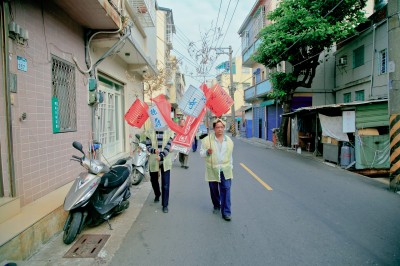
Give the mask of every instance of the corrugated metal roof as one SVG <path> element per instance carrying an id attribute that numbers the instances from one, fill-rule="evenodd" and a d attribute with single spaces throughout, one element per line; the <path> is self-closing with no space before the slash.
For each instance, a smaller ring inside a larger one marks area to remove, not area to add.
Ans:
<path id="1" fill-rule="evenodd" d="M 313 106 L 303 107 L 299 108 L 292 112 L 288 113 L 282 114 L 282 116 L 290 116 L 297 113 L 309 111 L 316 111 L 322 109 L 350 107 L 355 106 L 368 104 L 377 103 L 386 102 L 389 100 L 387 99 L 381 99 L 377 100 L 361 101 L 346 103 L 342 103 L 325 105 Z"/>

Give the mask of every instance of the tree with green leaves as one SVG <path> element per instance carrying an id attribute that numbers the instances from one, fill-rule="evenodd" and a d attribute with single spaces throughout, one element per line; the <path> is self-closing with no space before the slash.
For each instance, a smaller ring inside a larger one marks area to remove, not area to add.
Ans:
<path id="1" fill-rule="evenodd" d="M 363 11 L 367 1 L 361 0 L 282 0 L 276 9 L 269 13 L 266 17 L 273 23 L 263 28 L 260 33 L 261 43 L 254 56 L 254 60 L 264 65 L 268 68 L 273 69 L 280 63 L 284 61 L 290 63 L 291 72 L 273 71 L 269 76 L 273 89 L 268 97 L 282 101 L 284 114 L 290 112 L 292 98 L 296 89 L 300 87 L 311 88 L 312 82 L 319 64 L 319 56 L 325 49 L 329 49 L 337 42 L 355 34 L 357 25 L 365 21 L 365 15 Z M 283 117 L 281 125 L 281 131 L 280 142 L 286 144 L 285 137 L 287 130 L 287 117 Z"/>

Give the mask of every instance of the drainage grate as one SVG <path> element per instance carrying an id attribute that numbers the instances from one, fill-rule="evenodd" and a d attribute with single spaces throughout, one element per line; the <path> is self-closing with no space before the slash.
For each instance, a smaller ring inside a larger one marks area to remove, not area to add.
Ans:
<path id="1" fill-rule="evenodd" d="M 110 235 L 98 234 L 88 234 L 86 235 L 82 235 L 67 252 L 63 257 L 66 258 L 95 258 L 103 247 L 107 241 L 109 239 Z"/>

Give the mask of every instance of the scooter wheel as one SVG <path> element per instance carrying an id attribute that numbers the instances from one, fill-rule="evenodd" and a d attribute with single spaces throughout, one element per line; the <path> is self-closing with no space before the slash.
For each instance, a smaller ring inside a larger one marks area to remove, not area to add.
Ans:
<path id="1" fill-rule="evenodd" d="M 63 227 L 65 228 L 63 236 L 63 242 L 66 244 L 71 244 L 75 239 L 79 231 L 83 216 L 81 212 L 75 212 L 68 215 L 72 216 L 68 218 L 66 222 L 67 224 Z"/>
<path id="2" fill-rule="evenodd" d="M 131 175 L 131 184 L 136 186 L 140 184 L 144 177 L 144 176 L 141 172 L 136 169 L 134 169 Z"/>

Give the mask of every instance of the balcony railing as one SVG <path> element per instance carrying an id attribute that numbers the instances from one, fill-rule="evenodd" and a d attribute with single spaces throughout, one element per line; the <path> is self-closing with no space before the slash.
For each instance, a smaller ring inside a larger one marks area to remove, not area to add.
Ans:
<path id="1" fill-rule="evenodd" d="M 272 87 L 272 86 L 269 80 L 265 80 L 259 83 L 254 86 L 250 87 L 245 90 L 244 91 L 244 99 L 247 103 L 248 100 L 250 102 L 255 99 L 261 97 L 265 97 L 267 93 L 271 91 Z"/>
<path id="2" fill-rule="evenodd" d="M 142 27 L 155 27 L 155 11 L 154 4 L 155 6 L 154 0 L 127 0 L 128 5 L 130 9 L 134 15 L 139 21 Z"/>
<path id="3" fill-rule="evenodd" d="M 254 62 L 251 57 L 255 52 L 258 48 L 262 41 L 259 39 L 258 39 L 253 43 L 245 50 L 243 50 L 242 57 L 243 66 L 250 67 Z"/>

